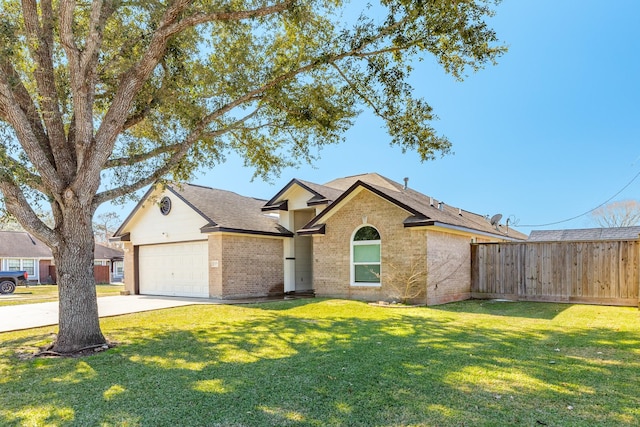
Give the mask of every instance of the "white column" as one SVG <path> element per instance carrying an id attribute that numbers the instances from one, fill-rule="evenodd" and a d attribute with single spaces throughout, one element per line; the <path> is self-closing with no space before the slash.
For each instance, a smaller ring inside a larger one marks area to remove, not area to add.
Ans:
<path id="1" fill-rule="evenodd" d="M 295 291 L 295 243 L 293 238 L 288 238 L 284 240 L 284 249 L 283 253 L 284 259 L 284 292 L 291 292 Z M 290 211 L 280 211 L 280 224 L 287 229 L 294 232 L 294 213 Z"/>

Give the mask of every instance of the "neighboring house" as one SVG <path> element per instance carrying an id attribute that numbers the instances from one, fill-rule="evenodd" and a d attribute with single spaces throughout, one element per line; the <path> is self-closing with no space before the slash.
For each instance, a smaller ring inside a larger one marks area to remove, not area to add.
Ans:
<path id="1" fill-rule="evenodd" d="M 51 250 L 42 242 L 25 231 L 0 231 L 0 270 L 6 270 L 11 271 L 24 270 L 28 272 L 30 281 L 41 283 L 55 283 L 56 277 L 53 256 Z M 95 249 L 95 265 L 109 266 L 108 273 L 104 281 L 123 281 L 124 251 L 110 248 L 96 244 Z"/>
<path id="2" fill-rule="evenodd" d="M 109 266 L 109 276 L 108 281 L 109 283 L 118 282 L 122 282 L 124 279 L 124 251 L 120 249 L 112 248 L 96 243 L 94 253 L 94 265 L 99 266 Z"/>
<path id="3" fill-rule="evenodd" d="M 635 240 L 640 238 L 640 226 L 633 226 L 629 227 L 594 228 L 582 229 L 550 230 L 535 230 L 531 232 L 528 241 L 539 242 L 570 241 L 591 241 L 614 240 Z"/>
<path id="4" fill-rule="evenodd" d="M 49 266 L 53 264 L 53 257 L 51 251 L 45 244 L 24 231 L 0 231 L 0 270 L 7 271 L 18 271 L 23 270 L 28 272 L 29 280 L 39 283 L 49 281 Z"/>
<path id="5" fill-rule="evenodd" d="M 128 272 L 124 286 L 133 293 L 228 298 L 299 292 L 313 292 L 319 296 L 350 298 L 369 300 L 393 299 L 395 288 L 390 284 L 398 279 L 398 273 L 417 266 L 425 292 L 416 301 L 434 304 L 470 298 L 470 242 L 481 242 L 524 240 L 526 235 L 490 221 L 483 216 L 449 206 L 377 174 L 365 174 L 335 180 L 323 185 L 294 179 L 268 201 L 244 197 L 231 192 L 187 184 L 151 189 L 114 235 L 125 243 L 125 265 Z"/>

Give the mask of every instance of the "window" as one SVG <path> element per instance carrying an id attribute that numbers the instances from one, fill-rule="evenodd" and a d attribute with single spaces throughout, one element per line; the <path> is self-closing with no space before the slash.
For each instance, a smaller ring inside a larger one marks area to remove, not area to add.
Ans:
<path id="1" fill-rule="evenodd" d="M 171 210 L 171 199 L 166 196 L 161 199 L 160 204 L 160 210 L 163 216 L 164 214 L 165 216 L 169 214 Z"/>
<path id="2" fill-rule="evenodd" d="M 352 240 L 352 249 L 351 253 L 352 265 L 352 285 L 357 286 L 379 286 L 380 284 L 381 259 L 380 238 L 379 232 L 373 227 L 369 226 L 363 226 L 356 231 Z"/>
<path id="3" fill-rule="evenodd" d="M 20 261 L 19 259 L 8 259 L 7 262 L 7 267 L 8 271 L 19 271 L 21 270 Z"/>
<path id="4" fill-rule="evenodd" d="M 123 272 L 124 266 L 122 261 L 114 261 L 114 265 L 115 275 L 119 276 L 123 276 Z"/>
<path id="5" fill-rule="evenodd" d="M 35 276 L 35 259 L 7 259 L 7 271 L 27 271 L 29 276 Z"/>
<path id="6" fill-rule="evenodd" d="M 27 272 L 30 277 L 35 276 L 35 263 L 33 259 L 23 259 L 22 262 L 22 270 L 27 271 Z"/>

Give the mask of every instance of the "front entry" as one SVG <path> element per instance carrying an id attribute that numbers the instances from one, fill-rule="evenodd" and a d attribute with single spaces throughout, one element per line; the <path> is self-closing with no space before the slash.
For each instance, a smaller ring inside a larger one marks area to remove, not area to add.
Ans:
<path id="1" fill-rule="evenodd" d="M 285 241 L 285 292 L 307 292 L 313 290 L 313 260 L 312 256 L 313 252 L 313 242 L 311 236 L 303 236 L 295 235 L 293 239 Z M 315 209 L 306 209 L 289 212 L 289 217 L 290 223 L 293 223 L 293 231 L 303 228 L 306 224 L 312 220 L 315 215 Z"/>

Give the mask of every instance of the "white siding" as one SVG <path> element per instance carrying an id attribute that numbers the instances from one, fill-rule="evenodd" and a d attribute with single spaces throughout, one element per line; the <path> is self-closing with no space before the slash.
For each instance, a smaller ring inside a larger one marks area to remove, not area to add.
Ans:
<path id="1" fill-rule="evenodd" d="M 200 228 L 207 224 L 206 220 L 193 209 L 170 191 L 156 194 L 155 202 L 146 201 L 144 205 L 136 213 L 126 228 L 131 231 L 131 242 L 135 245 L 191 241 L 207 239 L 200 231 Z M 168 215 L 162 215 L 157 203 L 165 195 L 171 199 L 172 205 L 171 210 Z"/>

